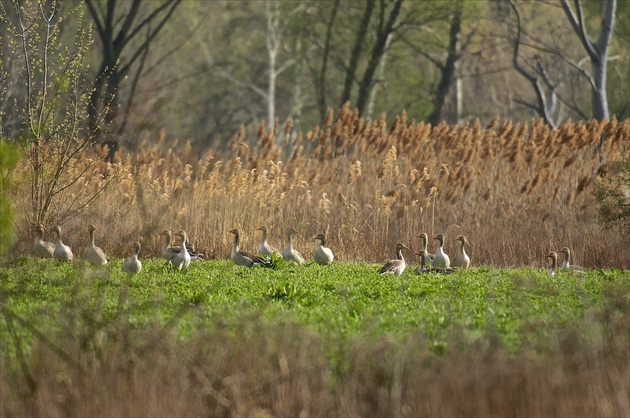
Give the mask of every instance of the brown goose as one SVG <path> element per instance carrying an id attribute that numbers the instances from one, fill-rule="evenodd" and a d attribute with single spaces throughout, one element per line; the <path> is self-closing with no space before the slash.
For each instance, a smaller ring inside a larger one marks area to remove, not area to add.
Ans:
<path id="1" fill-rule="evenodd" d="M 566 269 L 576 271 L 583 271 L 583 268 L 581 266 L 573 265 L 571 262 L 571 253 L 568 247 L 564 247 L 560 252 L 564 255 L 563 261 L 561 267 L 562 269 Z"/>
<path id="2" fill-rule="evenodd" d="M 136 274 L 140 272 L 142 268 L 142 264 L 138 257 L 141 249 L 141 245 L 140 242 L 134 242 L 134 251 L 133 255 L 125 260 L 121 266 L 121 270 L 126 273 L 132 274 Z"/>
<path id="3" fill-rule="evenodd" d="M 38 224 L 35 229 L 36 233 L 36 237 L 34 243 L 34 252 L 38 257 L 43 258 L 53 258 L 53 254 L 55 247 L 53 243 L 42 240 L 45 230 L 42 224 Z"/>
<path id="4" fill-rule="evenodd" d="M 162 252 L 162 257 L 167 260 L 170 261 L 173 257 L 179 253 L 180 249 L 179 247 L 172 247 L 171 244 L 172 238 L 172 234 L 170 230 L 163 230 L 159 235 L 163 237 Z"/>
<path id="5" fill-rule="evenodd" d="M 433 254 L 429 253 L 427 249 L 428 241 L 428 236 L 426 233 L 422 233 L 418 236 L 420 237 L 422 242 L 422 246 L 421 250 L 424 251 L 426 263 L 428 263 L 430 267 L 431 265 L 435 256 L 435 254 Z"/>
<path id="6" fill-rule="evenodd" d="M 293 228 L 289 228 L 287 232 L 287 243 L 284 248 L 282 253 L 283 259 L 287 262 L 295 262 L 299 264 L 303 264 L 305 260 L 303 256 L 298 251 L 293 248 L 292 241 L 292 235 L 298 232 Z"/>
<path id="7" fill-rule="evenodd" d="M 410 249 L 402 243 L 398 243 L 396 246 L 396 258 L 388 261 L 379 269 L 378 274 L 393 274 L 398 275 L 402 274 L 406 267 L 406 264 L 402 252 L 403 249 Z"/>
<path id="8" fill-rule="evenodd" d="M 108 264 L 108 260 L 104 251 L 99 247 L 95 245 L 94 238 L 94 234 L 96 230 L 95 226 L 91 224 L 88 226 L 89 236 L 89 241 L 87 246 L 84 251 L 83 256 L 89 263 L 95 266 L 99 267 Z"/>
<path id="9" fill-rule="evenodd" d="M 234 234 L 234 242 L 231 253 L 231 258 L 234 263 L 238 265 L 248 267 L 252 267 L 262 265 L 268 265 L 268 260 L 261 257 L 245 251 L 239 249 L 239 229 L 233 229 L 227 232 Z"/>
<path id="10" fill-rule="evenodd" d="M 553 251 L 548 254 L 547 253 L 547 258 L 551 259 L 551 264 L 548 270 L 548 275 L 550 276 L 554 276 L 555 274 L 555 270 L 557 263 L 557 253 Z"/>
<path id="11" fill-rule="evenodd" d="M 451 264 L 452 266 L 464 269 L 468 268 L 470 264 L 470 260 L 469 256 L 465 253 L 465 246 L 468 242 L 465 236 L 459 234 L 458 241 L 460 241 L 460 251 Z"/>
<path id="12" fill-rule="evenodd" d="M 56 235 L 56 241 L 55 248 L 53 252 L 53 258 L 58 261 L 73 261 L 73 254 L 71 248 L 63 243 L 61 235 L 61 230 L 60 226 L 55 226 L 52 230 Z"/>
<path id="13" fill-rule="evenodd" d="M 267 226 L 264 225 L 256 230 L 262 231 L 262 237 L 258 247 L 258 255 L 269 257 L 274 253 L 279 256 L 281 252 L 274 247 L 267 243 L 267 238 L 268 230 Z"/>
<path id="14" fill-rule="evenodd" d="M 334 254 L 332 252 L 330 248 L 326 247 L 326 238 L 323 233 L 319 233 L 314 239 L 320 241 L 315 250 L 314 255 L 314 259 L 318 264 L 323 265 L 329 265 L 333 262 L 334 258 Z"/>
<path id="15" fill-rule="evenodd" d="M 194 243 L 193 243 L 188 242 L 186 246 L 191 258 L 191 261 L 202 260 L 204 260 L 205 254 L 204 254 L 200 252 L 196 251 L 196 247 Z"/>

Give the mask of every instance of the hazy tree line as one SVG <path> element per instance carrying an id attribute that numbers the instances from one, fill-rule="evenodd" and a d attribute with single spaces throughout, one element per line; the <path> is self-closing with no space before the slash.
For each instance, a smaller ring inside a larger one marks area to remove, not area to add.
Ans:
<path id="1" fill-rule="evenodd" d="M 58 25 L 58 43 L 51 60 L 70 52 L 82 26 L 93 40 L 91 47 L 81 51 L 88 81 L 83 87 L 89 96 L 87 125 L 95 141 L 132 147 L 142 138 L 163 129 L 167 135 L 191 140 L 197 148 L 228 142 L 242 124 L 252 130 L 263 119 L 267 127 L 291 119 L 296 129 L 309 129 L 323 122 L 327 112 L 348 102 L 366 117 L 394 116 L 404 109 L 410 119 L 454 124 L 477 118 L 484 122 L 498 116 L 520 120 L 542 117 L 553 126 L 569 120 L 609 117 L 626 118 L 630 115 L 630 5 L 626 1 L 606 0 L 485 1 L 351 0 L 255 1 L 108 0 L 62 1 L 42 1 L 39 14 L 56 12 L 51 24 Z M 0 91 L 0 136 L 11 139 L 25 136 L 24 118 L 19 109 L 25 105 L 29 86 L 23 82 L 24 69 L 14 57 L 24 49 L 19 32 L 20 7 L 30 2 L 2 0 Z"/>

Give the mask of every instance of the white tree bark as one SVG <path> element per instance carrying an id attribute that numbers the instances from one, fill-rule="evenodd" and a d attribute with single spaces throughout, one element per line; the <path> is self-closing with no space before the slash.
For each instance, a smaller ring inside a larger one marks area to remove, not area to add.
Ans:
<path id="1" fill-rule="evenodd" d="M 606 0 L 602 2 L 602 13 L 599 33 L 596 40 L 591 39 L 587 32 L 584 22 L 584 18 L 580 0 L 574 0 L 575 12 L 567 0 L 561 0 L 562 7 L 574 31 L 580 40 L 589 57 L 591 63 L 592 73 L 590 79 L 591 85 L 592 107 L 592 117 L 599 120 L 603 118 L 609 119 L 609 114 L 606 89 L 606 80 L 607 56 L 615 20 L 615 13 L 617 4 L 617 0 Z"/>

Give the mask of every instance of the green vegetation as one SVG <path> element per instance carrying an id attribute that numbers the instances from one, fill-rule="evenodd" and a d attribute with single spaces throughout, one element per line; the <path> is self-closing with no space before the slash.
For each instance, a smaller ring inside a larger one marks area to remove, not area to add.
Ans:
<path id="1" fill-rule="evenodd" d="M 610 412 L 623 415 L 627 405 L 614 402 L 628 389 L 623 380 L 611 389 L 606 382 L 627 367 L 630 273 L 618 271 L 589 270 L 581 278 L 568 271 L 549 278 L 544 270 L 531 268 L 506 270 L 483 267 L 446 275 L 417 275 L 412 265 L 400 276 L 379 276 L 375 265 L 336 263 L 329 267 L 287 265 L 274 269 L 237 267 L 229 261 L 194 262 L 184 273 L 167 268 L 160 260 L 144 260 L 142 273 L 130 277 L 119 271 L 122 260 L 115 260 L 103 269 L 94 269 L 80 262 L 61 264 L 48 260 L 21 258 L 0 269 L 0 334 L 3 368 L 3 415 L 37 415 L 54 411 L 62 415 L 196 415 L 243 416 L 249 414 L 297 415 L 306 409 L 309 415 L 378 415 L 405 412 L 414 415 L 503 415 L 510 411 L 538 415 Z M 467 392 L 455 405 L 443 405 L 442 399 L 454 390 Z M 425 385 L 431 385 L 433 392 L 424 393 Z"/>
<path id="2" fill-rule="evenodd" d="M 614 303 L 619 295 L 630 294 L 630 274 L 617 271 L 589 271 L 584 278 L 577 278 L 571 273 L 561 273 L 552 278 L 540 269 L 501 270 L 480 268 L 448 275 L 432 274 L 417 275 L 410 267 L 402 276 L 381 276 L 376 274 L 376 266 L 360 264 L 335 264 L 328 269 L 312 264 L 306 267 L 288 266 L 277 270 L 241 268 L 228 261 L 196 263 L 185 273 L 174 272 L 154 260 L 145 260 L 142 273 L 130 278 L 118 271 L 120 262 L 111 264 L 106 270 L 94 270 L 78 264 L 54 264 L 50 261 L 26 259 L 2 272 L 3 312 L 17 315 L 42 330 L 55 328 L 63 322 L 68 309 L 90 310 L 89 316 L 99 316 L 101 325 L 105 326 L 124 310 L 133 324 L 145 324 L 156 321 L 162 326 L 177 317 L 176 327 L 180 336 L 185 339 L 194 327 L 217 320 L 230 320 L 245 314 L 258 314 L 266 321 L 295 319 L 327 338 L 342 338 L 363 333 L 391 334 L 400 339 L 419 330 L 439 351 L 448 350 L 447 341 L 453 332 L 462 332 L 469 343 L 496 332 L 510 352 L 514 353 L 525 347 L 540 349 L 540 343 L 569 324 L 588 334 L 594 324 L 585 322 L 586 313 L 600 311 Z M 182 308 L 187 312 L 180 317 Z"/>

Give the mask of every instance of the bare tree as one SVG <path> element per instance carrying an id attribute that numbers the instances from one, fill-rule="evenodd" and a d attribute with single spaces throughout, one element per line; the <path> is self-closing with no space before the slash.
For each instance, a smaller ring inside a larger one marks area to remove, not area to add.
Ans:
<path id="1" fill-rule="evenodd" d="M 462 7 L 460 3 L 457 3 L 449 19 L 448 45 L 446 52 L 446 59 L 443 63 L 427 54 L 425 55 L 440 71 L 440 79 L 437 84 L 435 91 L 435 97 L 433 101 L 433 110 L 427 119 L 430 124 L 434 126 L 438 124 L 443 118 L 444 104 L 452 83 L 455 76 L 455 65 L 461 57 L 461 53 L 466 47 L 459 47 L 459 37 L 461 30 Z"/>
<path id="2" fill-rule="evenodd" d="M 600 23 L 600 30 L 596 40 L 591 39 L 585 26 L 582 4 L 580 0 L 573 0 L 575 11 L 567 0 L 561 0 L 562 8 L 573 30 L 577 35 L 583 48 L 586 52 L 590 63 L 590 71 L 584 68 L 583 64 L 586 60 L 574 60 L 566 53 L 558 48 L 545 45 L 538 41 L 528 46 L 537 50 L 536 54 L 533 58 L 533 64 L 529 69 L 520 62 L 520 47 L 525 44 L 523 37 L 523 26 L 520 12 L 514 0 L 508 0 L 516 17 L 516 24 L 513 42 L 513 67 L 531 84 L 536 96 L 536 104 L 522 103 L 533 109 L 551 126 L 557 126 L 559 114 L 559 103 L 564 104 L 578 113 L 581 117 L 601 119 L 609 117 L 608 102 L 606 88 L 606 75 L 608 55 L 608 50 L 611 40 L 615 19 L 617 0 L 609 0 L 601 2 L 602 8 Z M 591 113 L 580 111 L 574 103 L 563 97 L 560 89 L 564 76 L 556 75 L 556 82 L 541 57 L 543 55 L 549 55 L 556 61 L 566 63 L 571 68 L 587 80 L 591 94 Z"/>
<path id="3" fill-rule="evenodd" d="M 531 72 L 520 63 L 520 47 L 522 43 L 522 24 L 520 12 L 514 0 L 509 0 L 511 6 L 516 16 L 516 31 L 513 42 L 513 54 L 512 61 L 513 67 L 531 84 L 536 96 L 536 104 L 534 105 L 524 102 L 520 102 L 535 110 L 542 119 L 549 125 L 553 127 L 557 127 L 556 116 L 558 102 L 556 91 L 556 86 L 550 79 L 541 62 L 537 57 L 536 61 L 537 73 Z"/>
<path id="4" fill-rule="evenodd" d="M 375 77 L 377 69 L 386 55 L 387 49 L 391 42 L 396 23 L 398 19 L 403 2 L 403 0 L 394 0 L 386 19 L 385 14 L 386 5 L 384 1 L 380 2 L 381 7 L 379 15 L 376 37 L 376 41 L 372 49 L 370 57 L 362 78 L 359 84 L 359 88 L 357 102 L 357 107 L 361 114 L 365 114 L 368 107 L 368 101 L 377 80 Z"/>
<path id="5" fill-rule="evenodd" d="M 575 12 L 572 8 L 567 0 L 561 0 L 563 9 L 574 31 L 577 35 L 582 45 L 589 57 L 591 63 L 592 75 L 584 74 L 589 80 L 591 88 L 592 117 L 596 119 L 609 118 L 609 114 L 606 87 L 606 75 L 608 52 L 615 20 L 615 12 L 617 5 L 617 0 L 607 0 L 602 2 L 602 9 L 599 34 L 595 40 L 591 39 L 587 32 L 584 21 L 584 17 L 581 2 L 580 0 L 574 0 Z"/>
<path id="6" fill-rule="evenodd" d="M 278 7 L 278 0 L 268 1 L 267 0 L 266 6 L 267 30 L 266 35 L 266 47 L 268 59 L 268 80 L 267 93 L 264 95 L 267 100 L 267 127 L 272 128 L 275 123 L 275 114 L 276 108 L 275 104 L 276 96 L 276 81 L 278 76 L 290 66 L 296 62 L 293 58 L 285 60 L 282 64 L 278 64 L 278 55 L 282 46 L 283 36 L 284 34 L 280 25 L 280 15 Z M 295 13 L 296 9 L 291 12 Z"/>
<path id="7" fill-rule="evenodd" d="M 323 123 L 327 113 L 326 95 L 327 95 L 326 85 L 328 61 L 331 52 L 332 36 L 332 32 L 339 7 L 340 0 L 334 0 L 333 6 L 331 12 L 330 17 L 326 26 L 326 31 L 321 66 L 316 80 L 317 92 L 316 91 L 317 99 L 317 106 L 319 111 L 320 119 Z"/>
<path id="8" fill-rule="evenodd" d="M 137 0 L 133 0 L 129 3 L 112 0 L 104 1 L 84 0 L 95 26 L 102 52 L 97 81 L 91 97 L 92 110 L 91 119 L 94 124 L 96 113 L 105 108 L 108 112 L 112 111 L 119 102 L 117 93 L 122 82 L 131 72 L 134 65 L 146 59 L 147 53 L 151 44 L 169 20 L 182 0 L 164 0 L 159 3 Z M 118 143 L 116 139 L 111 138 L 106 142 L 110 149 L 108 160 L 112 158 Z M 108 108 L 103 101 L 107 97 L 114 97 L 113 106 Z M 136 81 L 142 71 L 142 64 L 136 68 Z M 128 104 L 133 98 L 133 91 L 127 100 Z M 124 111 L 129 112 L 129 104 Z M 132 86 L 136 85 L 135 81 Z"/>
<path id="9" fill-rule="evenodd" d="M 365 3 L 365 9 L 357 31 L 351 53 L 349 62 L 346 68 L 344 86 L 341 96 L 339 106 L 343 106 L 350 99 L 352 87 L 356 80 L 356 74 L 360 58 L 363 53 L 363 46 L 368 30 L 373 11 L 374 11 L 375 0 L 367 0 Z"/>

